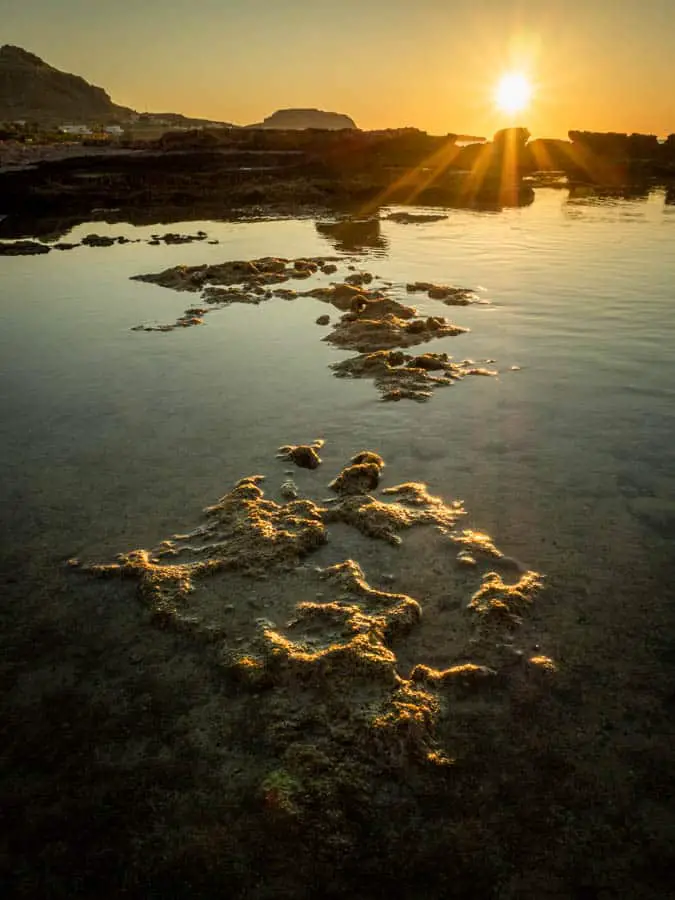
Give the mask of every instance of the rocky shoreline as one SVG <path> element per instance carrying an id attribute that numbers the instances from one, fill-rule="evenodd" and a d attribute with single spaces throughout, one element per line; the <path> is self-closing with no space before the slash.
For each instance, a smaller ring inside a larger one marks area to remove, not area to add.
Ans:
<path id="1" fill-rule="evenodd" d="M 303 208 L 324 209 L 351 202 L 365 205 L 372 211 L 391 203 L 497 208 L 531 204 L 534 190 L 527 178 L 538 173 L 565 175 L 570 185 L 580 184 L 617 190 L 636 185 L 672 183 L 675 176 L 674 141 L 665 143 L 575 132 L 573 141 L 529 141 L 527 129 L 518 128 L 496 133 L 493 142 L 459 147 L 454 136 L 434 137 L 413 129 L 396 132 L 252 132 L 240 133 L 193 132 L 165 135 L 161 140 L 114 150 L 36 149 L 37 166 L 0 173 L 1 215 L 11 215 L 17 227 L 20 218 L 86 216 L 96 209 L 111 210 L 139 224 L 146 210 L 200 209 L 203 218 L 237 215 L 240 211 L 295 212 Z M 397 221 L 412 222 L 405 214 L 396 213 Z M 22 236 L 18 229 L 7 236 Z"/>

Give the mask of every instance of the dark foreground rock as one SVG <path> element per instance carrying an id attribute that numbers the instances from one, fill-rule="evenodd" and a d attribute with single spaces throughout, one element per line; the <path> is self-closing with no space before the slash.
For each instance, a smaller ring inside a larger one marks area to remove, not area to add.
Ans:
<path id="1" fill-rule="evenodd" d="M 50 252 L 50 247 L 41 243 L 33 241 L 16 241 L 14 242 L 0 242 L 0 256 L 33 255 L 40 255 Z"/>

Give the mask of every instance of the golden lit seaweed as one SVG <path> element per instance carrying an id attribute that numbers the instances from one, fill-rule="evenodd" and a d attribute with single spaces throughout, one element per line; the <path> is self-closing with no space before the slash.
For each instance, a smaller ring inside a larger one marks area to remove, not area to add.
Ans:
<path id="1" fill-rule="evenodd" d="M 398 501 L 388 502 L 376 498 L 367 493 L 367 484 L 360 482 L 362 466 L 354 465 L 345 468 L 335 482 L 362 485 L 363 491 L 343 490 L 341 498 L 323 511 L 324 521 L 342 521 L 369 536 L 385 540 L 393 544 L 401 544 L 401 537 L 397 533 L 416 525 L 434 525 L 441 533 L 450 535 L 459 517 L 465 514 L 460 500 L 447 505 L 440 498 L 429 495 L 424 484 L 408 483 L 385 489 L 381 493 L 391 496 L 398 496 Z"/>
<path id="2" fill-rule="evenodd" d="M 470 663 L 465 663 L 442 670 L 435 669 L 421 664 L 414 667 L 410 675 L 410 680 L 415 683 L 422 683 L 433 687 L 459 686 L 463 688 L 474 687 L 492 680 L 497 676 L 497 671 L 487 666 Z"/>
<path id="3" fill-rule="evenodd" d="M 528 570 L 515 584 L 506 584 L 499 574 L 491 572 L 483 576 L 483 583 L 470 600 L 469 609 L 478 615 L 481 627 L 504 627 L 511 628 L 521 623 L 523 613 L 532 603 L 535 595 L 542 587 L 542 575 Z"/>
<path id="4" fill-rule="evenodd" d="M 399 349 L 426 343 L 434 339 L 458 335 L 468 330 L 437 316 L 421 317 L 417 310 L 388 295 L 386 290 L 363 288 L 374 279 L 370 272 L 355 272 L 346 276 L 344 281 L 314 287 L 303 292 L 278 285 L 291 279 L 304 279 L 317 274 L 332 274 L 338 267 L 321 257 L 292 260 L 272 256 L 254 260 L 237 260 L 210 266 L 178 266 L 156 274 L 138 275 L 136 279 L 183 291 L 201 292 L 202 305 L 191 306 L 173 324 L 141 325 L 132 330 L 161 332 L 202 324 L 208 311 L 235 303 L 257 304 L 275 297 L 292 300 L 300 296 L 309 296 L 331 304 L 345 313 L 323 339 L 339 347 L 357 351 L 359 356 L 333 364 L 331 368 L 337 377 L 372 378 L 384 401 L 408 399 L 424 402 L 430 398 L 435 388 L 450 385 L 467 375 L 496 375 L 495 371 L 476 365 L 470 361 L 453 362 L 446 353 L 411 356 Z M 475 296 L 470 290 L 423 282 L 407 284 L 407 292 L 425 291 L 430 298 L 443 300 L 447 305 L 465 305 L 476 300 Z M 322 316 L 315 320 L 321 324 L 330 324 L 328 317 Z"/>
<path id="5" fill-rule="evenodd" d="M 504 554 L 496 547 L 490 536 L 484 533 L 469 529 L 453 533 L 452 537 L 454 542 L 462 547 L 464 551 L 468 551 L 472 554 L 479 554 L 496 560 L 500 560 L 504 558 Z"/>
<path id="6" fill-rule="evenodd" d="M 411 756 L 435 763 L 445 759 L 435 746 L 433 732 L 440 708 L 436 697 L 399 676 L 396 670 L 396 657 L 387 643 L 413 628 L 422 616 L 419 602 L 404 594 L 393 594 L 370 587 L 361 569 L 352 559 L 319 571 L 337 593 L 336 599 L 326 603 L 300 603 L 295 617 L 286 627 L 292 638 L 271 627 L 264 627 L 253 648 L 230 659 L 230 670 L 254 688 L 264 684 L 275 687 L 282 695 L 283 722 L 271 722 L 271 733 L 287 751 L 291 734 L 296 749 L 317 745 L 306 745 L 296 727 L 299 720 L 310 724 L 316 739 L 335 762 L 354 752 L 379 766 L 403 765 Z M 302 784 L 309 772 L 294 768 Z M 304 714 L 293 708 L 296 702 L 306 709 Z"/>
<path id="7" fill-rule="evenodd" d="M 440 317 L 405 319 L 391 313 L 375 318 L 368 317 L 369 310 L 367 306 L 363 314 L 346 313 L 323 340 L 360 353 L 410 346 L 427 342 L 432 339 L 458 335 L 468 330 L 455 325 Z"/>
<path id="8" fill-rule="evenodd" d="M 328 486 L 337 493 L 343 495 L 362 495 L 378 486 L 380 474 L 385 465 L 384 461 L 380 455 L 372 451 L 362 451 L 353 457 L 349 465 L 345 467 Z"/>
<path id="9" fill-rule="evenodd" d="M 368 631 L 377 635 L 380 640 L 387 640 L 410 629 L 421 617 L 421 608 L 418 602 L 404 594 L 392 593 L 376 589 L 369 585 L 360 566 L 351 559 L 321 571 L 322 577 L 330 580 L 349 596 L 356 598 L 369 618 Z M 363 631 L 363 627 L 359 627 L 354 630 Z"/>
<path id="10" fill-rule="evenodd" d="M 302 293 L 302 296 L 309 296 L 329 303 L 343 311 L 359 312 L 368 305 L 387 299 L 385 294 L 378 290 L 364 290 L 360 284 L 348 283 L 349 275 L 344 283 L 334 283 L 328 286 L 314 288 Z M 409 317 L 406 311 L 410 310 L 410 314 L 414 316 L 414 310 L 393 300 L 388 300 L 392 310 L 398 310 L 403 317 Z"/>
<path id="11" fill-rule="evenodd" d="M 277 457 L 280 458 L 290 460 L 300 467 L 310 469 L 315 469 L 322 463 L 317 451 L 321 449 L 325 443 L 323 439 L 318 439 L 308 445 L 285 445 L 279 448 L 277 452 Z"/>
<path id="12" fill-rule="evenodd" d="M 267 286 L 285 281 L 291 278 L 305 277 L 316 272 L 334 257 L 303 258 L 296 260 L 273 257 L 266 257 L 253 260 L 237 260 L 227 261 L 209 266 L 205 264 L 194 266 L 179 265 L 158 273 L 133 276 L 131 279 L 155 284 L 175 290 L 197 292 L 209 286 L 223 286 L 242 285 L 249 288 Z"/>
<path id="13" fill-rule="evenodd" d="M 226 570 L 238 570 L 251 575 L 263 574 L 274 568 L 294 567 L 302 557 L 325 542 L 326 530 L 321 518 L 321 509 L 309 500 L 295 500 L 282 505 L 266 499 L 258 484 L 264 476 L 251 476 L 238 482 L 234 489 L 205 511 L 207 522 L 192 532 L 163 542 L 154 550 L 136 550 L 120 555 L 114 564 L 89 566 L 86 570 L 101 576 L 121 575 L 139 579 L 141 592 L 155 613 L 178 614 L 178 606 L 194 588 L 197 579 Z"/>
<path id="14" fill-rule="evenodd" d="M 140 592 L 154 613 L 158 615 L 167 613 L 176 608 L 194 588 L 194 578 L 203 570 L 203 563 L 192 563 L 162 564 L 156 552 L 143 549 L 139 549 L 118 555 L 116 563 L 88 566 L 85 570 L 99 576 L 118 576 L 136 578 L 140 581 Z"/>
<path id="15" fill-rule="evenodd" d="M 274 257 L 265 257 L 260 259 L 228 261 L 210 266 L 205 264 L 194 266 L 179 265 L 160 272 L 133 276 L 133 280 L 146 282 L 179 291 L 202 292 L 202 299 L 210 308 L 200 310 L 200 315 L 192 315 L 187 311 L 172 324 L 135 326 L 134 331 L 171 331 L 179 327 L 202 324 L 203 316 L 211 309 L 224 307 L 234 303 L 257 304 L 274 296 L 273 287 L 292 279 L 306 279 L 319 272 L 333 271 L 329 261 L 335 257 L 315 257 L 292 260 Z M 284 290 L 285 295 L 296 296 L 296 291 Z"/>
<path id="16" fill-rule="evenodd" d="M 428 400 L 436 388 L 449 386 L 468 375 L 478 375 L 495 376 L 497 371 L 475 366 L 471 361 L 455 362 L 445 353 L 438 354 L 428 353 L 414 357 L 399 350 L 378 350 L 332 364 L 331 368 L 338 377 L 371 378 L 384 401 L 397 401 L 408 398 L 422 403 Z"/>
<path id="17" fill-rule="evenodd" d="M 430 299 L 441 300 L 447 305 L 458 305 L 462 306 L 472 304 L 476 299 L 476 294 L 469 289 L 426 282 L 416 282 L 407 284 L 406 288 L 409 293 L 426 292 Z"/>
<path id="18" fill-rule="evenodd" d="M 430 494 L 425 483 L 409 482 L 386 488 L 377 498 L 367 493 L 384 468 L 384 460 L 375 450 L 365 449 L 353 456 L 336 480 L 340 487 L 335 501 L 320 506 L 306 499 L 279 504 L 264 497 L 259 474 L 240 480 L 230 492 L 205 510 L 206 519 L 199 528 L 161 543 L 155 551 L 136 550 L 119 557 L 113 565 L 88 567 L 91 573 L 135 577 L 156 621 L 207 640 L 222 674 L 233 681 L 242 717 L 255 724 L 263 766 L 251 784 L 249 799 L 262 807 L 265 827 L 294 823 L 323 840 L 350 847 L 353 836 L 349 810 L 369 801 L 374 779 L 410 777 L 412 771 L 429 778 L 464 754 L 479 703 L 482 716 L 493 708 L 474 691 L 497 689 L 534 700 L 556 669 L 544 655 L 527 659 L 506 639 L 542 582 L 532 571 L 510 585 L 491 572 L 459 614 L 472 624 L 460 646 L 448 647 L 447 669 L 430 667 L 413 649 L 429 647 L 422 622 L 424 597 L 374 587 L 353 558 L 321 568 L 300 565 L 303 557 L 327 541 L 327 524 L 338 521 L 396 545 L 405 529 L 425 525 L 441 534 L 439 553 L 450 545 L 498 560 L 500 553 L 486 534 L 457 529 L 464 505 Z M 272 573 L 273 579 L 254 582 L 255 596 L 264 589 L 263 603 L 272 619 L 255 619 L 240 574 L 257 577 Z M 231 591 L 241 591 L 234 625 L 220 623 L 221 610 Z M 202 582 L 216 572 L 228 578 L 209 591 Z M 448 579 L 447 591 L 464 590 L 465 578 Z M 429 602 L 430 628 L 436 628 L 434 602 Z M 439 628 L 435 659 L 446 638 Z M 205 599 L 193 597 L 202 585 Z M 503 701 L 489 692 L 489 703 Z"/>
<path id="19" fill-rule="evenodd" d="M 405 766 L 412 758 L 436 766 L 452 765 L 453 760 L 436 746 L 434 734 L 441 710 L 438 698 L 430 692 L 413 685 L 410 681 L 401 681 L 400 685 L 380 714 L 373 721 L 374 739 L 380 753 L 386 758 L 390 765 Z"/>

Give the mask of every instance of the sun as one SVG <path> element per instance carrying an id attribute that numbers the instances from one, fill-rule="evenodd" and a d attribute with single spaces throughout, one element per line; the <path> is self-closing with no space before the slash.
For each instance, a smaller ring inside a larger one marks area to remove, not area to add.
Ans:
<path id="1" fill-rule="evenodd" d="M 526 76 L 520 73 L 507 73 L 500 80 L 497 86 L 495 96 L 496 103 L 499 109 L 506 113 L 514 113 L 522 111 L 528 107 L 532 96 L 532 86 Z"/>

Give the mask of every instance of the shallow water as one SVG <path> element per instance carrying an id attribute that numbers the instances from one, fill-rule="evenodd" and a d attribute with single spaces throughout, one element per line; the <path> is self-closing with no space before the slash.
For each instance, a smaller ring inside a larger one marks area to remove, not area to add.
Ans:
<path id="1" fill-rule="evenodd" d="M 496 213 L 451 211 L 446 221 L 420 225 L 380 224 L 388 254 L 371 260 L 366 246 L 358 265 L 394 282 L 403 300 L 405 281 L 426 280 L 478 287 L 491 304 L 450 309 L 419 294 L 408 298 L 424 312 L 443 314 L 472 332 L 433 344 L 458 358 L 495 359 L 499 379 L 471 379 L 435 395 L 429 404 L 379 404 L 369 383 L 334 379 L 326 365 L 345 356 L 320 340 L 324 335 L 313 319 L 325 309 L 310 298 L 213 311 L 203 327 L 163 334 L 130 332 L 140 322 L 170 322 L 196 297 L 129 280 L 131 275 L 176 265 L 269 255 L 329 254 L 333 249 L 310 221 L 244 223 L 191 223 L 174 229 L 192 231 L 202 227 L 221 244 L 149 247 L 145 243 L 3 260 L 2 400 L 4 496 L 21 514 L 13 518 L 12 533 L 24 540 L 34 529 L 29 519 L 39 514 L 42 543 L 80 551 L 96 549 L 100 533 L 123 545 L 137 534 L 137 517 L 148 537 L 192 503 L 196 510 L 245 471 L 267 471 L 276 444 L 325 436 L 328 468 L 362 445 L 376 446 L 403 479 L 422 474 L 437 489 L 464 497 L 478 518 L 503 531 L 521 514 L 533 515 L 532 504 L 549 510 L 563 492 L 572 518 L 540 529 L 563 545 L 579 539 L 574 523 L 583 508 L 603 496 L 642 512 L 628 527 L 675 526 L 675 511 L 665 508 L 675 482 L 675 453 L 669 439 L 674 421 L 675 361 L 670 345 L 675 316 L 675 259 L 670 252 L 675 218 L 658 191 L 641 201 L 569 200 L 563 191 L 540 190 L 533 206 Z M 90 231 L 143 237 L 155 230 L 97 224 L 81 226 L 65 239 L 76 240 Z M 655 496 L 664 503 L 650 511 L 641 498 Z M 541 538 L 536 521 L 531 546 Z"/>
<path id="2" fill-rule="evenodd" d="M 314 320 L 327 308 L 310 297 L 211 311 L 203 326 L 165 333 L 132 332 L 143 322 L 171 322 L 198 297 L 130 280 L 130 276 L 176 266 L 269 256 L 334 255 L 336 248 L 312 220 L 176 223 L 171 231 L 204 231 L 221 243 L 155 247 L 142 243 L 0 259 L 3 318 L 0 464 L 5 566 L 17 588 L 16 602 L 28 602 L 39 580 L 41 591 L 66 557 L 105 559 L 128 547 L 147 546 L 198 521 L 200 511 L 245 474 L 263 472 L 274 495 L 288 465 L 273 459 L 277 445 L 326 438 L 319 473 L 297 472 L 297 482 L 319 494 L 349 456 L 367 446 L 387 460 L 386 484 L 423 479 L 435 493 L 464 499 L 473 525 L 493 534 L 502 550 L 546 575 L 549 587 L 531 622 L 532 640 L 569 672 L 589 673 L 605 705 L 611 695 L 618 709 L 652 703 L 637 675 L 654 662 L 645 634 L 650 613 L 660 622 L 671 595 L 669 549 L 675 530 L 675 356 L 671 347 L 675 324 L 675 213 L 658 190 L 638 199 L 571 198 L 566 190 L 538 189 L 533 206 L 499 212 L 449 211 L 447 220 L 416 225 L 382 221 L 376 234 L 349 246 L 353 263 L 394 283 L 394 295 L 429 314 L 444 315 L 471 332 L 424 347 L 460 358 L 494 359 L 499 378 L 470 378 L 435 393 L 428 403 L 381 403 L 370 382 L 334 378 L 327 365 L 348 355 L 320 340 L 326 333 Z M 487 303 L 454 308 L 405 292 L 405 284 L 418 279 L 476 288 Z M 91 231 L 145 238 L 157 229 L 86 223 L 62 239 L 75 241 Z M 596 721 L 592 698 L 580 713 L 590 734 Z M 419 564 L 432 565 L 422 542 L 416 542 Z M 396 566 L 390 550 L 372 564 Z"/>

